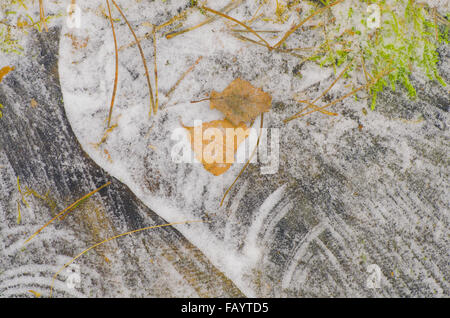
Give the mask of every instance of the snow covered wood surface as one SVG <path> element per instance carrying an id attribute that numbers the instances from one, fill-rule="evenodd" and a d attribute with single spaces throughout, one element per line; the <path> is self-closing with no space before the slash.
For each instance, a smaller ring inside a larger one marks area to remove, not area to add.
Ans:
<path id="1" fill-rule="evenodd" d="M 168 223 L 141 203 L 130 190 L 99 167 L 83 152 L 72 131 L 65 115 L 58 74 L 58 45 L 60 34 L 60 28 L 54 28 L 48 33 L 33 33 L 30 46 L 32 50 L 25 53 L 31 58 L 16 66 L 17 71 L 4 80 L 0 89 L 0 97 L 4 104 L 11 106 L 0 127 L 1 188 L 0 211 L 1 222 L 0 275 L 0 297 L 33 296 L 28 290 L 33 290 L 48 297 L 52 276 L 62 265 L 84 249 L 102 239 L 127 231 L 153 225 Z M 84 257 L 80 266 L 81 288 L 70 289 L 63 281 L 68 277 L 62 276 L 55 286 L 54 296 L 87 297 L 177 297 L 186 296 L 209 297 L 239 297 L 243 294 L 194 246 L 189 242 L 173 226 L 152 230 L 132 238 L 123 238 L 108 244 L 106 250 L 94 251 Z M 82 205 L 62 221 L 58 221 L 47 228 L 23 249 L 24 240 L 52 217 L 57 212 L 108 181 L 113 183 L 92 198 L 93 203 Z M 17 214 L 17 190 L 16 177 L 20 178 L 22 188 L 28 187 L 44 193 L 49 189 L 52 199 L 57 203 L 57 211 L 52 211 L 41 201 L 28 198 L 30 208 L 22 208 L 22 224 L 16 224 Z M 33 97 L 39 105 L 33 109 L 29 104 Z"/>
<path id="2" fill-rule="evenodd" d="M 243 43 L 224 31 L 222 20 L 172 39 L 158 38 L 157 55 L 161 109 L 157 116 L 148 119 L 148 94 L 137 47 L 125 45 L 133 41 L 124 22 L 115 24 L 122 44 L 118 94 L 112 122 L 118 124 L 101 148 L 96 147 L 104 132 L 114 76 L 114 46 L 108 20 L 88 8 L 92 3 L 86 3 L 85 25 L 79 30 L 70 30 L 65 26 L 52 28 L 48 34 L 33 33 L 23 59 L 0 60 L 16 67 L 0 84 L 0 100 L 5 106 L 0 124 L 0 296 L 32 296 L 30 289 L 47 295 L 51 278 L 58 268 L 87 247 L 111 236 L 150 225 L 202 219 L 205 223 L 180 225 L 158 229 L 119 239 L 90 252 L 78 260 L 80 281 L 74 289 L 68 288 L 65 280 L 71 273 L 62 274 L 56 285 L 56 296 L 198 296 L 337 297 L 450 296 L 449 157 L 448 115 L 450 100 L 447 88 L 415 78 L 419 96 L 412 102 L 401 89 L 382 92 L 376 111 L 366 111 L 367 101 L 350 99 L 333 109 L 340 115 L 331 117 L 318 113 L 286 124 L 282 121 L 299 110 L 291 95 L 299 92 L 316 97 L 334 81 L 333 71 L 310 64 L 299 64 L 298 58 L 249 43 Z M 208 102 L 193 104 L 189 101 L 205 98 L 212 90 L 221 91 L 235 78 L 243 78 L 272 95 L 272 108 L 265 118 L 264 127 L 279 130 L 279 162 L 275 174 L 261 174 L 262 164 L 251 164 L 232 189 L 221 208 L 220 200 L 243 166 L 238 163 L 220 177 L 211 176 L 200 164 L 179 164 L 171 160 L 172 132 L 183 124 L 190 126 L 197 118 L 206 121 L 222 119 L 220 111 L 209 109 Z M 127 11 L 128 18 L 137 26 L 148 20 L 158 25 L 175 15 L 179 6 L 173 1 L 168 1 L 168 9 L 141 2 Z M 114 182 L 61 220 L 50 225 L 22 251 L 23 241 L 58 212 L 108 181 Z M 56 211 L 42 200 L 30 197 L 29 208 L 22 206 L 21 224 L 17 224 L 17 202 L 21 200 L 17 187 L 17 176 L 22 184 L 44 195 L 48 189 L 57 206 Z M 440 50 L 440 75 L 450 83 L 449 50 L 444 45 Z M 142 46 L 150 62 L 153 55 L 153 41 L 141 30 Z M 380 269 L 379 286 L 370 285 L 373 268 Z M 248 17 L 246 6 L 241 6 L 232 12 L 235 17 Z M 329 94 L 337 97 L 347 88 L 338 84 Z M 172 90 L 180 76 L 194 65 L 192 71 Z M 199 12 L 192 24 L 205 19 Z M 33 98 L 38 106 L 29 106 Z"/>

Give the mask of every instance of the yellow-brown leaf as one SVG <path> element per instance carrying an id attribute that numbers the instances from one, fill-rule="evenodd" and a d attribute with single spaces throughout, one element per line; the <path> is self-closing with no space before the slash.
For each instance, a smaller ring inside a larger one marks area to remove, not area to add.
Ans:
<path id="1" fill-rule="evenodd" d="M 14 67 L 7 66 L 0 69 L 0 83 L 3 79 L 7 74 L 15 69 Z"/>
<path id="2" fill-rule="evenodd" d="M 237 78 L 221 93 L 214 91 L 212 91 L 210 98 L 210 107 L 220 110 L 226 117 L 230 121 L 235 125 L 238 125 L 243 122 L 248 122 L 254 119 L 263 112 L 270 111 L 272 99 L 271 95 L 258 88 L 254 87 L 247 81 Z"/>
<path id="3" fill-rule="evenodd" d="M 208 122 L 202 124 L 202 135 L 209 128 L 216 128 L 220 130 L 223 137 L 217 141 L 217 136 L 212 136 L 215 138 L 196 138 L 194 132 L 196 127 L 185 127 L 190 134 L 191 145 L 196 157 L 202 164 L 206 170 L 216 176 L 218 176 L 224 173 L 230 168 L 234 161 L 234 157 L 240 144 L 249 136 L 250 131 L 245 124 L 236 125 L 225 119 Z M 226 137 L 226 128 L 232 128 L 234 133 L 233 139 Z M 209 148 L 215 147 L 216 146 L 223 150 L 216 153 L 204 152 Z M 231 158 L 227 158 L 227 153 L 234 156 Z M 208 156 L 207 160 L 204 159 Z"/>

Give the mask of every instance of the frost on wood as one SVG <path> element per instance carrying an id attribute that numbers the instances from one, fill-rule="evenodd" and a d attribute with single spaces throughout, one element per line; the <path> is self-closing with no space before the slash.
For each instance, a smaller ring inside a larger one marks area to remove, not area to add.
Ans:
<path id="1" fill-rule="evenodd" d="M 0 296 L 23 296 L 31 289 L 44 295 L 55 266 L 61 265 L 102 237 L 157 223 L 203 219 L 209 222 L 148 233 L 111 242 L 111 246 L 80 258 L 82 287 L 71 291 L 60 281 L 58 296 L 223 296 L 234 297 L 241 292 L 247 296 L 295 297 L 313 296 L 398 297 L 448 296 L 450 291 L 448 266 L 449 226 L 448 209 L 448 92 L 433 83 L 419 82 L 420 92 L 416 101 L 410 101 L 402 90 L 384 92 L 379 96 L 380 104 L 375 112 L 364 112 L 368 99 L 349 99 L 333 108 L 340 116 L 325 116 L 319 113 L 283 126 L 282 120 L 299 110 L 298 99 L 313 99 L 329 87 L 335 77 L 332 68 L 322 68 L 310 61 L 301 64 L 298 57 L 239 40 L 227 29 L 223 20 L 219 19 L 169 40 L 164 35 L 167 29 L 157 33 L 157 58 L 161 111 L 149 120 L 147 87 L 140 71 L 139 54 L 131 44 L 134 40 L 124 23 L 117 23 L 117 29 L 123 36 L 120 70 L 121 81 L 117 97 L 117 126 L 99 147 L 95 146 L 102 139 L 114 75 L 113 41 L 108 22 L 99 8 L 105 1 L 78 2 L 84 11 L 82 28 L 70 31 L 64 23 L 61 34 L 54 35 L 62 42 L 40 38 L 25 48 L 34 59 L 23 59 L 21 65 L 1 56 L 0 65 L 14 65 L 18 68 L 0 84 L 0 100 L 7 100 L 9 113 L 0 123 L 0 184 L 3 190 L 0 200 L 0 267 L 7 271 L 0 273 Z M 280 129 L 280 170 L 274 175 L 261 175 L 259 164 L 250 164 L 220 208 L 219 203 L 225 192 L 243 166 L 235 162 L 224 174 L 216 176 L 199 164 L 179 164 L 171 161 L 172 132 L 180 126 L 180 119 L 187 127 L 199 119 L 208 122 L 224 119 L 223 110 L 211 109 L 208 103 L 188 103 L 222 90 L 237 78 L 246 79 L 273 97 L 273 107 L 265 116 L 265 127 Z M 88 216 L 96 218 L 92 208 L 80 209 L 35 239 L 26 251 L 20 251 L 20 240 L 44 224 L 53 214 L 42 206 L 22 210 L 22 224 L 17 226 L 15 177 L 19 174 L 24 186 L 52 188 L 61 209 L 98 185 L 100 166 L 117 179 L 97 207 L 112 226 L 99 235 L 90 229 Z M 153 45 L 143 21 L 161 25 L 184 9 L 178 1 L 135 1 L 127 7 L 127 16 L 135 25 L 147 59 L 153 60 Z M 288 47 L 309 47 L 317 44 L 314 32 L 306 26 L 289 37 Z M 245 5 L 233 9 L 229 15 L 247 22 L 258 9 L 259 1 L 247 1 Z M 377 264 L 383 273 L 379 289 L 368 289 L 366 284 L 369 264 Z M 296 20 L 294 15 L 291 22 L 269 26 L 257 19 L 251 26 L 256 30 L 275 30 L 280 38 Z M 342 79 L 323 98 L 332 100 L 347 91 L 352 83 Z M 439 50 L 443 76 L 450 80 L 448 46 Z M 195 26 L 207 18 L 196 10 L 182 23 L 186 27 Z M 81 39 L 90 37 L 85 46 L 75 50 L 68 31 Z M 84 148 L 59 146 L 67 136 Z M 209 0 L 208 5 L 216 9 L 223 7 L 224 1 Z M 46 56 L 48 48 L 59 49 L 59 57 Z M 39 101 L 39 107 L 28 107 L 31 97 Z M 48 83 L 48 74 L 59 75 L 59 79 Z M 90 157 L 98 165 L 82 163 Z M 40 45 L 46 50 L 33 52 Z M 186 73 L 197 59 L 196 67 Z M 47 13 L 53 13 L 49 1 Z M 104 155 L 107 148 L 112 160 Z M 50 183 L 46 175 L 55 176 Z M 54 125 L 63 119 L 65 125 Z"/>

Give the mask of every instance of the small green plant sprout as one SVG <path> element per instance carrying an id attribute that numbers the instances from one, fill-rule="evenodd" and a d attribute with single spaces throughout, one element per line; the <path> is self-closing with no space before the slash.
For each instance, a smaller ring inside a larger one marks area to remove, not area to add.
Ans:
<path id="1" fill-rule="evenodd" d="M 22 47 L 19 45 L 17 40 L 13 37 L 13 32 L 17 27 L 10 22 L 10 17 L 16 13 L 14 10 L 14 6 L 17 6 L 17 1 L 3 1 L 0 4 L 0 52 L 7 53 L 7 54 L 14 53 L 18 54 L 22 51 Z"/>
<path id="2" fill-rule="evenodd" d="M 437 50 L 440 44 L 448 44 L 448 19 L 437 15 L 436 10 L 413 0 L 347 0 L 335 6 L 325 13 L 327 21 L 335 21 L 327 24 L 322 50 L 310 58 L 324 67 L 333 66 L 334 68 L 356 58 L 361 61 L 360 69 L 362 69 L 367 83 L 377 77 L 383 70 L 392 69 L 389 73 L 381 77 L 368 88 L 371 98 L 371 109 L 375 108 L 378 94 L 388 85 L 394 90 L 400 85 L 405 88 L 410 98 L 415 98 L 417 94 L 416 90 L 410 79 L 413 74 L 417 76 L 425 75 L 429 81 L 436 81 L 446 87 L 445 82 L 438 73 L 438 55 Z M 327 5 L 333 1 L 320 0 L 323 4 Z"/>
<path id="3" fill-rule="evenodd" d="M 22 36 L 27 34 L 29 29 L 34 28 L 40 32 L 44 29 L 48 29 L 47 25 L 50 20 L 58 17 L 62 14 L 46 16 L 44 10 L 44 4 L 43 0 L 39 0 L 40 19 L 33 18 L 30 14 L 30 10 L 33 5 L 34 1 L 28 0 L 2 0 L 0 3 L 0 52 L 8 54 L 22 54 L 23 48 L 19 43 Z"/>

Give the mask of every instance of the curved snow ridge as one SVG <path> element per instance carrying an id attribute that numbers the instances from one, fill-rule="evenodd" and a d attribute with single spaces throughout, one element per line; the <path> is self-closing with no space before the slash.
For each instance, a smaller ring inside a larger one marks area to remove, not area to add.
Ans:
<path id="1" fill-rule="evenodd" d="M 260 259 L 262 252 L 263 246 L 258 245 L 259 235 L 264 229 L 264 223 L 267 219 L 269 214 L 280 201 L 282 199 L 286 189 L 287 185 L 284 184 L 266 198 L 262 204 L 258 209 L 258 211 L 255 216 L 248 231 L 247 236 L 245 240 L 245 245 L 243 249 L 244 254 L 251 259 L 254 265 Z"/>
<path id="2" fill-rule="evenodd" d="M 254 83 L 278 94 L 304 86 L 305 82 L 285 76 L 280 80 L 273 80 L 273 76 L 279 77 L 279 69 L 284 63 L 280 58 L 258 47 L 252 47 L 257 54 L 263 54 L 274 61 L 269 62 L 262 60 L 255 63 L 254 52 L 247 50 L 246 45 L 223 31 L 218 38 L 217 29 L 222 23 L 212 23 L 171 40 L 158 36 L 157 54 L 160 106 L 160 113 L 148 120 L 148 93 L 138 51 L 134 45 L 119 51 L 119 82 L 112 122 L 119 124 L 108 136 L 107 141 L 98 149 L 92 145 L 100 141 L 105 131 L 105 120 L 108 114 L 114 78 L 114 48 L 109 21 L 91 9 L 100 1 L 93 2 L 80 4 L 83 10 L 83 23 L 80 29 L 70 29 L 64 24 L 60 44 L 59 72 L 66 113 L 72 128 L 86 153 L 110 174 L 123 182 L 151 209 L 170 223 L 203 219 L 206 214 L 216 214 L 215 229 L 211 229 L 210 224 L 192 224 L 174 226 L 195 245 L 248 296 L 255 296 L 254 292 L 245 276 L 250 273 L 260 253 L 255 250 L 263 248 L 256 245 L 258 234 L 263 228 L 263 222 L 283 195 L 285 187 L 279 189 L 269 197 L 259 209 L 249 229 L 242 227 L 243 235 L 248 231 L 247 237 L 237 239 L 246 241 L 243 251 L 236 247 L 233 236 L 225 233 L 242 226 L 236 221 L 229 221 L 218 205 L 227 185 L 231 184 L 242 166 L 234 165 L 226 174 L 219 177 L 212 176 L 199 165 L 177 165 L 170 161 L 172 143 L 170 139 L 172 132 L 180 127 L 180 119 L 185 125 L 197 119 L 205 120 L 222 119 L 223 115 L 216 110 L 211 110 L 206 103 L 192 104 L 188 102 L 213 90 L 222 90 L 233 78 L 232 72 L 222 72 L 222 60 L 227 62 L 237 56 L 239 63 L 234 63 L 251 78 L 255 78 Z M 160 21 L 161 17 L 154 2 L 129 7 L 126 13 L 129 21 Z M 133 40 L 125 23 L 115 23 L 120 48 Z M 153 42 L 143 39 L 141 44 L 144 50 L 151 75 L 153 75 Z M 200 55 L 204 58 L 174 91 L 171 97 L 168 93 L 185 71 L 190 69 Z M 204 20 L 203 15 L 194 13 L 188 22 L 194 25 Z M 87 40 L 87 46 L 80 49 L 74 48 L 74 42 Z M 163 7 L 174 15 L 178 8 L 173 3 Z M 223 1 L 210 1 L 209 6 L 218 9 L 223 6 Z M 239 9 L 233 11 L 234 16 L 245 15 L 247 10 Z M 317 80 L 317 72 L 311 72 L 304 77 Z M 143 26 L 135 29 L 139 36 L 146 31 Z M 236 209 L 241 201 L 233 198 Z M 173 108 L 169 105 L 185 105 Z M 266 72 L 258 73 L 266 68 Z"/>

